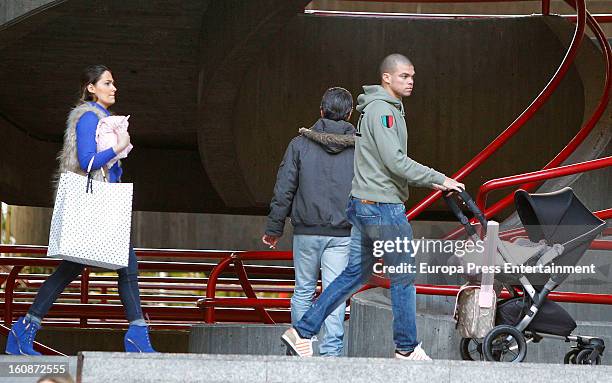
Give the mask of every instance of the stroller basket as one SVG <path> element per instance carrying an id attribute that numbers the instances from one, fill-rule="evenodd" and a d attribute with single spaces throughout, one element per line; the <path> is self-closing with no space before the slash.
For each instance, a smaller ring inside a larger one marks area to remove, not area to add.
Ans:
<path id="1" fill-rule="evenodd" d="M 526 329 L 535 332 L 563 336 L 569 336 L 577 325 L 573 318 L 558 304 L 547 299 Z M 497 309 L 496 325 L 507 325 L 516 326 L 528 312 L 530 304 L 524 297 L 519 297 L 510 299 L 500 304 Z"/>

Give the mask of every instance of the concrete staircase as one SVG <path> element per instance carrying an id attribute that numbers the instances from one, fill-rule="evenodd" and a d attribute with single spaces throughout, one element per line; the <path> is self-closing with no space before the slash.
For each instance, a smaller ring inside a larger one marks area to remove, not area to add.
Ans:
<path id="1" fill-rule="evenodd" d="M 505 381 L 513 381 L 537 383 L 554 381 L 560 383 L 587 380 L 592 381 L 609 382 L 612 375 L 612 367 L 602 366 L 549 365 L 524 363 L 519 365 L 482 362 L 472 362 L 441 360 L 430 362 L 409 362 L 386 358 L 318 358 L 302 359 L 280 356 L 217 355 L 177 354 L 137 354 L 84 352 L 78 357 L 79 381 L 83 383 L 162 382 L 166 383 L 183 382 L 234 382 L 265 383 L 338 382 L 388 383 L 397 382 L 428 383 L 445 383 Z M 37 360 L 37 358 L 22 358 L 26 360 Z"/>

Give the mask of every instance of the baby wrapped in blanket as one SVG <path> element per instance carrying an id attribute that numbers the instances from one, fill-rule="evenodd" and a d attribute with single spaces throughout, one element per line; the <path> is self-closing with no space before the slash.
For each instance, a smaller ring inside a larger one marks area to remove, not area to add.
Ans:
<path id="1" fill-rule="evenodd" d="M 128 120 L 130 116 L 109 116 L 99 120 L 96 131 L 96 135 L 97 151 L 100 152 L 117 145 L 118 140 L 117 134 L 121 132 L 127 132 L 129 124 Z M 129 144 L 127 148 L 122 151 L 112 160 L 108 164 L 108 168 L 112 167 L 120 159 L 126 158 L 129 152 L 133 149 L 133 145 Z"/>

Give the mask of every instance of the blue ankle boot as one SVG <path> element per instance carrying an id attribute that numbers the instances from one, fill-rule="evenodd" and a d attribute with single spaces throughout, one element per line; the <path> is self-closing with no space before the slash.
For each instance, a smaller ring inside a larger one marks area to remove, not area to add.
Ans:
<path id="1" fill-rule="evenodd" d="M 125 351 L 128 352 L 154 353 L 156 352 L 153 348 L 150 341 L 148 330 L 148 326 L 130 325 L 128 330 L 124 338 L 124 343 Z"/>
<path id="2" fill-rule="evenodd" d="M 39 323 L 27 321 L 25 317 L 20 317 L 13 325 L 7 339 L 6 348 L 6 354 L 15 355 L 42 355 L 33 349 L 33 344 L 36 334 L 40 327 Z"/>

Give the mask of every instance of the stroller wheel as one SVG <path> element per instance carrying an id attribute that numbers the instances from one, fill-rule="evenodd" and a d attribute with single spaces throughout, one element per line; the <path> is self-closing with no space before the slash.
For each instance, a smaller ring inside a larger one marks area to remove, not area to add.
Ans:
<path id="1" fill-rule="evenodd" d="M 460 342 L 460 353 L 463 360 L 475 361 L 479 361 L 484 360 L 482 350 L 482 343 L 476 339 L 470 338 L 462 338 Z"/>
<path id="2" fill-rule="evenodd" d="M 526 357 L 527 347 L 525 338 L 523 334 L 513 326 L 505 325 L 501 325 L 493 328 L 484 339 L 483 344 L 483 352 L 486 360 L 491 361 L 509 362 L 518 363 L 523 361 Z"/>
<path id="3" fill-rule="evenodd" d="M 571 350 L 565 354 L 564 360 L 564 364 L 576 364 L 576 358 L 578 354 L 581 350 L 579 349 L 573 349 Z"/>
<path id="4" fill-rule="evenodd" d="M 583 365 L 600 365 L 601 363 L 601 356 L 598 352 L 594 360 L 591 360 L 591 352 L 597 352 L 591 349 L 584 349 L 579 352 L 576 357 L 576 364 Z"/>

